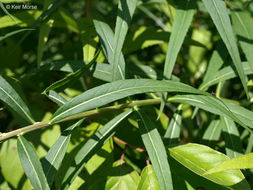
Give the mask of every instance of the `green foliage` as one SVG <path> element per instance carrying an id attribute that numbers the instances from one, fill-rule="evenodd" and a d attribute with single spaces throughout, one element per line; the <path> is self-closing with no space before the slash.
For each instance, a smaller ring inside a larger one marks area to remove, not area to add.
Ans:
<path id="1" fill-rule="evenodd" d="M 0 124 L 1 128 L 0 139 L 0 189 L 44 190 L 49 189 L 91 190 L 104 189 L 140 190 L 197 189 L 253 189 L 253 159 L 252 154 L 253 142 L 252 81 L 253 69 L 253 5 L 251 1 L 195 0 L 79 0 L 73 1 L 53 0 L 1 0 L 0 5 Z"/>

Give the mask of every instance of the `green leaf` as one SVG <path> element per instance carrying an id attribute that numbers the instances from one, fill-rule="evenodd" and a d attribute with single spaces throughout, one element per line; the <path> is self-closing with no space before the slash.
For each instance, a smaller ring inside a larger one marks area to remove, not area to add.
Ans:
<path id="1" fill-rule="evenodd" d="M 51 19 L 46 22 L 41 24 L 39 31 L 38 45 L 37 54 L 37 64 L 39 69 L 40 65 L 44 52 L 45 47 L 48 40 L 48 37 L 50 33 L 51 29 L 52 28 L 54 23 L 54 19 Z M 53 1 L 54 0 L 45 0 L 43 6 L 43 11 L 44 11 L 50 6 Z"/>
<path id="2" fill-rule="evenodd" d="M 50 91 L 53 90 L 54 90 L 61 87 L 67 86 L 72 82 L 78 79 L 94 64 L 95 64 L 95 62 L 100 52 L 100 50 L 99 50 L 91 61 L 82 68 L 73 73 L 72 73 L 60 80 L 54 83 L 45 89 L 43 93 L 45 94 Z"/>
<path id="3" fill-rule="evenodd" d="M 171 146 L 179 143 L 180 131 L 181 131 L 182 117 L 181 113 L 182 105 L 179 105 L 176 111 L 173 115 L 171 119 L 167 130 L 164 136 L 164 142 L 166 146 Z"/>
<path id="4" fill-rule="evenodd" d="M 61 164 L 64 157 L 70 140 L 71 134 L 71 132 L 83 122 L 83 120 L 81 120 L 67 128 L 55 143 L 50 149 L 47 154 L 45 158 L 44 160 L 43 158 L 42 165 L 44 170 L 45 176 L 49 185 L 50 188 L 53 183 L 54 179 L 54 178 Z"/>
<path id="5" fill-rule="evenodd" d="M 143 170 L 141 174 L 141 179 L 139 183 L 138 188 L 137 190 L 160 190 L 159 184 L 155 173 L 152 165 L 147 165 L 149 166 L 146 166 Z"/>
<path id="6" fill-rule="evenodd" d="M 12 108 L 14 112 L 30 123 L 34 123 L 35 122 L 33 119 L 28 107 L 27 106 L 20 96 L 18 94 L 14 88 L 9 84 L 7 80 L 0 75 L 0 100 L 1 100 L 5 103 L 11 108 Z"/>
<path id="7" fill-rule="evenodd" d="M 185 104 L 189 104 L 205 110 L 212 113 L 230 118 L 238 123 L 245 128 L 249 130 L 248 126 L 252 129 L 253 118 L 252 117 L 252 112 L 242 107 L 235 104 L 229 103 L 226 102 L 211 96 L 195 95 L 177 95 L 179 96 L 175 96 L 168 99 L 168 102 L 173 102 Z"/>
<path id="8" fill-rule="evenodd" d="M 229 171 L 232 170 L 246 169 L 253 168 L 253 153 L 249 153 L 249 154 L 244 155 L 228 160 L 226 160 L 218 165 L 214 167 L 207 171 L 204 175 L 207 175 L 212 174 L 229 170 Z"/>
<path id="9" fill-rule="evenodd" d="M 72 115 L 105 105 L 109 103 L 132 95 L 137 94 L 151 92 L 178 92 L 203 94 L 204 93 L 187 85 L 179 82 L 169 81 L 160 81 L 148 79 L 130 79 L 126 80 L 117 81 L 99 86 L 91 89 L 78 96 L 74 98 L 69 102 L 59 108 L 54 115 L 51 121 L 55 122 Z"/>
<path id="10" fill-rule="evenodd" d="M 17 34 L 28 30 L 34 30 L 32 29 L 18 29 L 20 30 L 15 30 L 17 31 L 10 32 L 5 35 L 0 37 L 0 42 L 5 39 Z"/>
<path id="11" fill-rule="evenodd" d="M 237 37 L 244 53 L 245 53 L 247 59 L 252 70 L 253 72 L 253 53 L 252 55 L 253 49 L 253 43 L 253 22 L 252 18 L 250 14 L 246 12 L 237 12 L 233 11 L 231 15 L 233 24 L 233 27 L 237 35 Z"/>
<path id="12" fill-rule="evenodd" d="M 177 146 L 169 149 L 170 156 L 172 157 L 183 165 L 197 174 L 202 176 L 216 183 L 235 190 L 244 189 L 250 189 L 249 185 L 240 170 L 221 172 L 213 174 L 203 175 L 208 170 L 229 159 L 228 157 L 206 146 L 197 144 L 193 144 L 189 143 L 189 144 Z"/>
<path id="13" fill-rule="evenodd" d="M 170 80 L 171 78 L 173 69 L 176 62 L 177 57 L 182 45 L 193 18 L 195 12 L 194 7 L 194 0 L 190 0 L 184 1 L 186 0 L 181 0 L 177 3 L 179 4 L 179 8 L 177 10 L 174 22 L 173 21 L 173 26 L 168 46 L 168 50 L 167 50 L 165 63 L 164 70 L 164 78 Z M 163 110 L 165 105 L 165 102 L 167 98 L 167 93 L 162 94 L 164 97 L 160 107 L 160 112 L 158 117 L 159 117 Z"/>
<path id="14" fill-rule="evenodd" d="M 78 152 L 75 156 L 74 158 L 74 162 L 71 166 L 65 173 L 62 183 L 61 189 L 65 189 L 73 182 L 75 178 L 81 171 L 83 167 L 94 154 L 112 137 L 117 129 L 118 124 L 130 115 L 133 111 L 134 110 L 130 109 L 129 110 L 122 113 L 110 121 L 105 125 L 91 137 L 90 138 Z"/>
<path id="15" fill-rule="evenodd" d="M 18 137 L 17 146 L 19 155 L 21 163 L 24 169 L 25 173 L 29 179 L 31 183 L 36 190 L 45 190 L 49 189 L 48 183 L 47 183 L 45 175 L 43 172 L 43 170 L 40 162 L 38 156 L 37 156 L 35 151 L 31 144 L 22 136 L 20 136 Z"/>
<path id="16" fill-rule="evenodd" d="M 234 69 L 231 66 L 227 66 L 217 72 L 213 73 L 212 76 L 211 76 L 202 83 L 199 88 L 201 90 L 206 90 L 211 86 L 220 82 L 224 81 L 237 77 L 238 75 Z M 245 74 L 248 75 L 253 73 L 250 66 L 247 62 L 243 62 L 243 69 Z"/>
<path id="17" fill-rule="evenodd" d="M 156 174 L 161 190 L 165 190 L 169 189 L 173 190 L 173 186 L 172 182 L 170 169 L 165 148 L 159 133 L 154 124 L 144 112 L 138 110 L 138 114 L 140 118 L 138 122 L 139 128 L 143 142 L 150 158 Z"/>
<path id="18" fill-rule="evenodd" d="M 202 0 L 205 6 L 210 14 L 215 25 L 218 30 L 220 35 L 226 46 L 236 68 L 243 86 L 247 96 L 248 96 L 247 82 L 246 81 L 247 78 L 244 72 L 242 63 L 241 62 L 239 51 L 236 42 L 233 32 L 230 20 L 228 13 L 225 2 L 222 0 Z"/>
<path id="19" fill-rule="evenodd" d="M 1 165 L 1 174 L 4 178 L 4 180 L 10 184 L 12 188 L 18 189 L 19 185 L 22 180 L 22 176 L 24 176 L 24 171 L 20 162 L 17 149 L 17 139 L 10 139 L 10 140 L 3 142 L 1 145 L 0 159 Z M 15 173 L 15 175 L 12 174 Z M 1 186 L 0 188 L 1 190 Z"/>
<path id="20" fill-rule="evenodd" d="M 173 26 L 170 38 L 167 52 L 166 57 L 164 69 L 164 77 L 167 79 L 171 79 L 172 73 L 177 57 L 182 45 L 193 18 L 195 12 L 194 7 L 194 2 L 193 0 L 189 0 L 185 1 L 186 0 L 180 0 L 179 5 L 177 9 L 175 18 L 173 24 Z"/>
<path id="21" fill-rule="evenodd" d="M 222 126 L 223 136 L 225 139 L 225 141 L 226 155 L 231 158 L 234 158 L 242 155 L 243 151 L 243 149 L 242 144 L 240 139 L 240 135 L 237 128 L 235 124 L 232 120 L 225 117 L 221 117 Z"/>
<path id="22" fill-rule="evenodd" d="M 125 78 L 125 66 L 121 61 L 120 63 L 121 52 L 126 35 L 133 16 L 135 10 L 137 5 L 138 0 L 119 0 L 117 19 L 116 23 L 114 41 L 113 50 L 113 57 L 112 61 L 113 65 L 113 74 L 112 79 L 113 81 L 123 79 Z"/>
<path id="23" fill-rule="evenodd" d="M 97 17 L 93 19 L 93 22 L 97 33 L 100 39 L 103 50 L 104 53 L 110 64 L 114 64 L 112 63 L 113 59 L 113 44 L 114 34 L 112 30 L 108 24 L 104 21 L 103 20 L 100 16 L 95 16 Z M 121 52 L 121 61 L 124 61 L 123 55 Z"/>

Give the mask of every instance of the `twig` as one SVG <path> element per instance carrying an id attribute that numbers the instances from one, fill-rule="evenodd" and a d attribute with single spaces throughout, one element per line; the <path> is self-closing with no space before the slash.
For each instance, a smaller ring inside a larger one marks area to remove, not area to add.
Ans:
<path id="1" fill-rule="evenodd" d="M 147 100 L 142 100 L 134 101 L 127 103 L 114 106 L 109 106 L 104 108 L 96 109 L 77 114 L 66 118 L 56 122 L 57 123 L 61 123 L 67 121 L 80 119 L 89 117 L 93 117 L 101 114 L 110 112 L 120 110 L 127 108 L 131 108 L 137 106 L 142 106 L 151 105 L 160 104 L 161 100 L 159 99 L 151 99 Z M 40 129 L 40 128 L 47 127 L 51 125 L 51 122 L 49 121 L 45 121 L 47 122 L 38 122 L 32 125 L 27 126 L 7 133 L 0 133 L 0 142 L 1 142 L 10 138 L 21 135 L 25 134 L 25 133 Z"/>

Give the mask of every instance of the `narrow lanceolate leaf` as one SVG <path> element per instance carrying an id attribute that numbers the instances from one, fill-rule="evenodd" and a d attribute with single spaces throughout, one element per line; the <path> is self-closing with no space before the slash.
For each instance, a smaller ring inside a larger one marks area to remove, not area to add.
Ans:
<path id="1" fill-rule="evenodd" d="M 227 160 L 216 166 L 212 168 L 205 173 L 205 175 L 212 174 L 229 170 L 247 169 L 252 168 L 253 168 L 253 153 L 249 153 L 249 154 L 244 155 L 228 160 Z"/>
<path id="2" fill-rule="evenodd" d="M 164 77 L 167 79 L 171 79 L 172 73 L 177 57 L 182 45 L 193 18 L 195 11 L 193 6 L 194 4 L 194 0 L 180 0 L 179 6 L 177 10 L 175 18 L 173 24 L 173 26 L 167 52 L 164 70 Z"/>
<path id="3" fill-rule="evenodd" d="M 117 116 L 105 125 L 90 138 L 78 152 L 74 158 L 74 162 L 65 174 L 62 184 L 61 190 L 62 189 L 67 189 L 68 186 L 72 183 L 75 178 L 81 171 L 83 167 L 92 156 L 112 137 L 117 129 L 118 124 L 130 115 L 133 111 L 132 109 L 128 109 L 130 110 L 124 112 Z"/>
<path id="4" fill-rule="evenodd" d="M 170 156 L 189 169 L 195 173 L 208 179 L 218 184 L 222 185 L 231 189 L 238 190 L 242 189 L 249 190 L 250 188 L 244 176 L 240 170 L 234 170 L 205 175 L 204 175 L 207 171 L 221 163 L 229 159 L 227 156 L 208 147 L 203 145 L 195 144 L 188 144 L 182 145 L 169 149 Z"/>
<path id="5" fill-rule="evenodd" d="M 249 128 L 253 129 L 253 117 L 252 119 L 253 112 L 235 104 L 229 103 L 226 102 L 211 96 L 193 95 L 178 95 L 168 99 L 168 102 L 173 102 L 192 105 L 212 113 L 230 118 L 234 121 L 235 121 L 242 126 L 248 130 L 250 130 Z"/>
<path id="6" fill-rule="evenodd" d="M 102 18 L 98 18 L 98 21 L 97 19 L 93 19 L 96 31 L 100 39 L 102 48 L 105 55 L 107 59 L 110 64 L 110 72 L 111 72 L 113 65 L 113 61 L 114 51 L 113 46 L 114 34 L 112 30 L 108 24 L 104 21 L 101 20 L 103 20 Z M 123 66 L 125 65 L 125 61 L 122 52 L 120 52 L 120 62 L 122 65 Z M 111 80 L 109 81 L 112 81 L 112 72 L 111 75 Z M 96 69 L 95 72 L 97 71 Z M 101 75 L 96 75 L 99 76 Z"/>
<path id="7" fill-rule="evenodd" d="M 181 131 L 182 117 L 181 113 L 182 105 L 179 105 L 176 111 L 173 115 L 171 119 L 167 130 L 164 136 L 164 141 L 166 146 L 169 146 L 174 145 L 179 143 L 180 131 Z"/>
<path id="8" fill-rule="evenodd" d="M 230 66 L 226 67 L 224 67 L 224 68 L 215 73 L 207 79 L 200 85 L 199 89 L 202 90 L 206 90 L 211 86 L 223 81 L 231 79 L 237 77 L 238 75 L 234 69 Z M 245 74 L 248 75 L 253 73 L 253 72 L 250 66 L 247 62 L 243 62 L 243 69 Z"/>
<path id="9" fill-rule="evenodd" d="M 193 88 L 185 84 L 179 82 L 171 81 L 161 81 L 149 79 L 130 79 L 124 80 L 116 81 L 109 83 L 93 88 L 74 98 L 70 101 L 64 105 L 59 108 L 56 112 L 53 117 L 52 122 L 58 121 L 66 117 L 105 105 L 109 103 L 132 95 L 137 94 L 151 92 L 174 92 L 181 93 L 179 92 L 188 93 L 206 94 L 206 93 Z"/>
<path id="10" fill-rule="evenodd" d="M 161 189 L 162 190 L 167 190 L 169 189 L 173 190 L 173 186 L 172 181 L 170 167 L 168 161 L 166 150 L 163 143 L 160 135 L 154 124 L 147 115 L 143 112 L 138 110 L 138 114 L 140 118 L 138 122 L 139 128 L 143 142 L 150 158 Z"/>
<path id="11" fill-rule="evenodd" d="M 41 25 L 39 31 L 38 47 L 37 52 L 37 63 L 39 69 L 40 65 L 40 64 L 43 57 L 45 47 L 48 40 L 48 37 L 50 33 L 52 26 L 53 28 L 54 19 L 51 19 Z M 45 11 L 50 5 L 53 1 L 54 0 L 45 0 L 44 3 L 43 7 L 43 11 Z"/>
<path id="12" fill-rule="evenodd" d="M 14 88 L 9 84 L 7 80 L 0 75 L 0 100 L 1 100 L 5 103 L 17 113 L 17 114 L 30 123 L 34 123 L 35 122 L 32 117 L 28 107 L 27 106 L 20 96 L 18 94 Z"/>
<path id="13" fill-rule="evenodd" d="M 234 158 L 242 155 L 243 151 L 243 149 L 242 144 L 240 139 L 240 135 L 237 128 L 235 124 L 232 120 L 225 117 L 221 117 L 222 127 L 223 134 L 222 134 L 225 139 L 225 141 L 226 155 L 231 158 Z"/>
<path id="14" fill-rule="evenodd" d="M 115 30 L 114 43 L 113 48 L 114 52 L 112 61 L 113 65 L 113 81 L 123 79 L 125 78 L 125 66 L 124 64 L 120 62 L 121 52 L 124 42 L 127 32 L 133 16 L 135 10 L 137 5 L 138 0 L 119 0 L 119 2 L 117 18 Z"/>
<path id="15" fill-rule="evenodd" d="M 147 165 L 149 166 L 146 166 L 143 170 L 141 174 L 141 179 L 139 183 L 138 188 L 137 190 L 160 190 L 159 184 L 154 170 L 152 165 Z"/>
<path id="16" fill-rule="evenodd" d="M 178 4 L 179 6 L 176 13 L 175 19 L 173 23 L 173 26 L 166 56 L 165 64 L 164 69 L 164 78 L 170 80 L 171 78 L 173 69 L 176 62 L 177 57 L 182 45 L 193 18 L 194 14 L 195 11 L 193 6 L 195 2 L 194 0 L 180 0 Z M 165 106 L 165 101 L 167 98 L 167 93 L 165 93 L 164 96 L 160 109 L 159 117 Z"/>
<path id="17" fill-rule="evenodd" d="M 34 189 L 39 190 L 49 190 L 49 188 L 48 184 L 46 180 L 45 174 L 43 173 L 43 169 L 39 160 L 38 156 L 37 156 L 35 151 L 31 144 L 22 136 L 21 135 L 18 139 L 17 143 L 17 147 L 21 163 L 24 169 L 25 173 L 29 179 Z"/>
<path id="18" fill-rule="evenodd" d="M 50 149 L 47 154 L 45 158 L 42 162 L 42 164 L 47 181 L 50 187 L 51 187 L 52 184 L 54 180 L 54 178 L 61 164 L 66 152 L 70 139 L 72 130 L 80 125 L 83 121 L 84 120 L 81 120 L 67 128 L 55 143 Z"/>
<path id="19" fill-rule="evenodd" d="M 214 23 L 215 24 L 218 31 L 228 50 L 236 68 L 247 96 L 248 96 L 248 91 L 247 87 L 246 76 L 243 70 L 243 67 L 241 61 L 239 52 L 233 32 L 230 20 L 226 6 L 225 2 L 222 0 L 202 0 L 211 16 Z"/>
<path id="20" fill-rule="evenodd" d="M 0 42 L 5 39 L 12 36 L 25 31 L 30 30 L 34 30 L 32 29 L 18 29 L 20 30 L 15 30 L 17 31 L 10 32 L 3 36 L 0 36 Z"/>
<path id="21" fill-rule="evenodd" d="M 232 21 L 234 30 L 237 35 L 237 37 L 244 53 L 245 53 L 247 59 L 252 70 L 253 72 L 253 56 L 252 51 L 253 53 L 253 47 L 252 43 L 253 39 L 253 20 L 250 14 L 246 12 L 235 12 L 233 11 L 231 15 L 232 17 Z"/>

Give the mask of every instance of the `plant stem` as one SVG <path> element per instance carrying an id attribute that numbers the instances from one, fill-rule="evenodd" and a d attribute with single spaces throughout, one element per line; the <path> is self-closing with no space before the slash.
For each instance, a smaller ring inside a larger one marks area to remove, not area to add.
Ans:
<path id="1" fill-rule="evenodd" d="M 93 117 L 101 114 L 106 113 L 113 111 L 121 110 L 127 108 L 132 108 L 136 106 L 142 106 L 160 104 L 162 100 L 158 99 L 149 99 L 147 100 L 143 100 L 133 101 L 128 103 L 111 106 L 106 107 L 92 110 L 77 114 L 66 118 L 56 122 L 57 123 L 61 123 L 67 121 L 80 119 L 89 117 Z M 40 129 L 41 128 L 47 127 L 51 125 L 51 122 L 49 121 L 45 121 L 47 122 L 38 122 L 32 125 L 27 126 L 7 133 L 0 133 L 0 142 L 1 142 L 8 139 L 13 137 L 22 135 L 28 132 L 29 132 Z"/>

